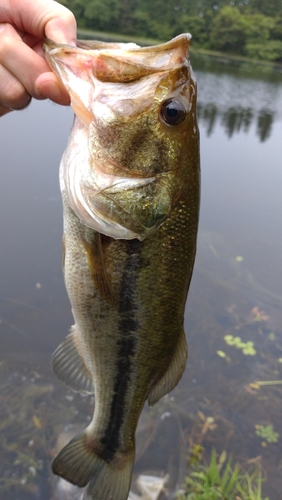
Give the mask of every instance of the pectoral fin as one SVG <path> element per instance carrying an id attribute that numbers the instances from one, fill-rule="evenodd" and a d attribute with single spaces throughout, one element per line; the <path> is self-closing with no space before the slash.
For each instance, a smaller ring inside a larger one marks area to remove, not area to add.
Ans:
<path id="1" fill-rule="evenodd" d="M 92 376 L 85 364 L 83 358 L 79 345 L 79 340 L 74 326 L 73 326 L 70 334 L 66 338 L 58 347 L 53 354 L 52 359 L 52 369 L 58 378 L 75 391 L 78 391 L 83 393 L 92 394 L 94 391 L 93 381 Z"/>
<path id="2" fill-rule="evenodd" d="M 168 393 L 176 386 L 180 379 L 184 371 L 186 365 L 188 350 L 184 330 L 179 341 L 173 358 L 167 370 L 161 379 L 157 383 L 152 386 L 147 399 L 150 406 L 154 405 L 159 399 Z"/>
<path id="3" fill-rule="evenodd" d="M 106 268 L 104 260 L 104 246 L 106 247 L 110 240 L 108 237 L 99 233 L 94 233 L 94 237 L 92 242 L 90 243 L 85 240 L 81 240 L 84 246 L 87 254 L 88 264 L 91 276 L 97 290 L 102 298 L 112 306 L 115 307 L 115 303 L 109 278 Z"/>

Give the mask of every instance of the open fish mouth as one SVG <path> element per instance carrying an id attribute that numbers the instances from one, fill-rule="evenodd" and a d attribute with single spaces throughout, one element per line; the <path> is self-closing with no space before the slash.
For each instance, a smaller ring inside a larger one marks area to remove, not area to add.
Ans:
<path id="1" fill-rule="evenodd" d="M 142 47 L 134 43 L 113 43 L 97 41 L 78 40 L 76 47 L 64 44 L 58 44 L 46 38 L 43 43 L 43 49 L 47 57 L 48 62 L 53 66 L 51 58 L 57 58 L 66 53 L 75 57 L 80 57 L 82 62 L 87 60 L 87 53 L 92 56 L 96 54 L 96 62 L 95 67 L 91 58 L 92 65 L 96 68 L 96 73 L 100 76 L 101 80 L 107 79 L 108 82 L 111 78 L 109 74 L 105 72 L 106 66 L 104 65 L 108 60 L 109 64 L 108 71 L 112 70 L 112 79 L 120 81 L 120 77 L 128 81 L 136 77 L 140 78 L 140 71 L 147 75 L 160 70 L 166 70 L 175 68 L 176 63 L 180 65 L 188 59 L 187 54 L 187 50 L 191 37 L 190 33 L 186 33 L 178 36 L 167 42 L 158 45 Z M 123 64 L 122 72 L 116 70 L 120 69 L 118 64 L 120 59 Z M 131 75 L 126 69 L 131 68 Z"/>
<path id="2" fill-rule="evenodd" d="M 188 62 L 188 49 L 191 35 L 188 33 L 177 36 L 168 42 L 154 46 L 141 47 L 134 43 L 111 43 L 96 41 L 77 40 L 77 47 L 63 44 L 58 44 L 46 38 L 43 43 L 43 49 L 48 63 L 61 80 L 69 93 L 71 98 L 71 104 L 75 113 L 79 115 L 80 106 L 76 101 L 82 100 L 83 105 L 89 109 L 89 83 L 93 88 L 93 77 L 100 82 L 122 83 L 133 82 L 157 73 L 170 71 L 181 67 Z M 85 113 L 84 118 L 89 124 L 91 120 L 91 114 Z"/>

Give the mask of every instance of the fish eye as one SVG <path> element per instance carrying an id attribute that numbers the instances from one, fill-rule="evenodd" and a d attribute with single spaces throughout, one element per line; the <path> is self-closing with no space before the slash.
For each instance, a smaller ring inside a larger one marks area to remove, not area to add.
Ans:
<path id="1" fill-rule="evenodd" d="M 187 110 L 183 102 L 177 99 L 169 99 L 162 104 L 160 112 L 160 116 L 163 122 L 168 125 L 173 126 L 178 125 L 184 121 L 187 115 Z"/>

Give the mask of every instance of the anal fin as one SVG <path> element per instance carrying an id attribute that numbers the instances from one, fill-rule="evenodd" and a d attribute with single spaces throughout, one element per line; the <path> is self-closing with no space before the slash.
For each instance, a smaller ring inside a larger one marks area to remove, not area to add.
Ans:
<path id="1" fill-rule="evenodd" d="M 169 365 L 167 370 L 160 380 L 157 381 L 151 388 L 147 399 L 150 406 L 154 405 L 159 399 L 171 391 L 176 386 L 182 375 L 184 371 L 186 365 L 188 350 L 184 330 L 181 335 L 172 360 Z"/>
<path id="2" fill-rule="evenodd" d="M 92 375 L 86 366 L 81 352 L 79 346 L 79 340 L 74 326 L 73 326 L 70 333 L 66 338 L 58 347 L 53 354 L 52 359 L 52 369 L 58 378 L 75 391 L 78 391 L 84 393 L 93 394 L 94 390 Z"/>

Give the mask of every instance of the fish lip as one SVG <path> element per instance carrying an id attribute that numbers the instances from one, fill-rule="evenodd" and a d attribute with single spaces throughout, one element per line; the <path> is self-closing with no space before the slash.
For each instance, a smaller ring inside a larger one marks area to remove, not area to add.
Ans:
<path id="1" fill-rule="evenodd" d="M 154 46 L 142 47 L 124 43 L 117 44 L 102 42 L 90 41 L 78 41 L 76 46 L 64 44 L 59 44 L 49 39 L 44 39 L 42 45 L 46 60 L 49 65 L 54 71 L 60 79 L 64 80 L 64 75 L 68 80 L 68 74 L 74 73 L 77 79 L 77 73 L 75 68 L 80 68 L 80 72 L 85 72 L 85 81 L 92 81 L 93 77 L 102 82 L 119 83 L 133 82 L 147 76 L 154 74 L 163 74 L 169 71 L 181 68 L 185 65 L 189 65 L 189 47 L 191 36 L 190 34 L 181 34 L 169 41 Z M 64 82 L 67 91 L 71 96 L 71 88 Z M 89 122 L 89 116 L 86 116 L 87 122 Z"/>
<path id="2" fill-rule="evenodd" d="M 90 46 L 87 46 L 87 40 L 77 40 L 77 45 L 75 46 L 67 44 L 59 44 L 48 38 L 43 39 L 42 48 L 47 60 L 53 68 L 54 64 L 52 60 L 53 57 L 63 52 L 85 55 L 89 53 L 90 56 L 98 55 L 107 57 L 112 56 L 118 57 L 120 55 L 124 56 L 125 52 L 128 57 L 128 61 L 132 60 L 130 56 L 134 57 L 139 53 L 141 57 L 154 54 L 154 56 L 158 61 L 155 66 L 155 72 L 160 71 L 168 71 L 170 65 L 175 68 L 178 63 L 180 67 L 186 59 L 190 43 L 192 37 L 190 33 L 184 33 L 172 38 L 170 41 L 155 45 L 146 46 L 142 47 L 134 44 L 120 43 L 115 44 L 111 42 L 101 42 L 101 48 L 99 48 L 99 44 L 94 48 Z M 168 51 L 172 53 L 171 58 L 171 62 L 166 61 L 163 65 L 161 54 L 165 55 Z M 175 49 L 175 54 L 173 53 Z"/>
<path id="3" fill-rule="evenodd" d="M 192 35 L 189 33 L 183 33 L 173 38 L 167 42 L 164 42 L 160 44 L 147 46 L 143 47 L 140 47 L 140 49 L 136 49 L 132 48 L 132 51 L 139 50 L 151 52 L 152 50 L 156 51 L 160 51 L 160 52 L 168 50 L 172 50 L 174 47 L 177 48 L 183 44 L 189 46 Z"/>
<path id="4" fill-rule="evenodd" d="M 79 49 L 85 51 L 92 51 L 99 50 L 100 53 L 104 49 L 105 51 L 110 50 L 111 52 L 116 50 L 118 51 L 122 50 L 124 52 L 126 43 L 121 43 L 120 48 L 116 47 L 115 49 L 114 45 L 119 45 L 118 43 L 108 42 L 100 42 L 103 47 L 99 49 L 98 44 L 96 49 L 92 48 L 87 48 L 87 40 L 77 40 L 77 45 L 73 46 L 68 44 L 59 44 L 48 38 L 44 38 L 42 43 L 42 47 L 45 52 L 52 54 L 57 52 L 62 49 L 66 49 L 77 52 Z M 129 52 L 136 52 L 140 51 L 145 52 L 158 51 L 163 52 L 161 51 L 171 50 L 175 47 L 176 48 L 183 44 L 185 44 L 189 46 L 192 35 L 189 33 L 184 33 L 177 36 L 166 42 L 155 45 L 144 46 L 140 46 L 136 45 L 136 47 L 131 46 L 130 48 L 126 49 Z"/>
<path id="5" fill-rule="evenodd" d="M 61 44 L 57 43 L 50 39 L 46 38 L 44 38 L 42 42 L 42 49 L 45 56 L 49 64 L 53 66 L 52 57 L 53 57 L 63 51 L 72 52 L 76 53 L 80 52 L 85 55 L 85 50 L 81 49 L 80 50 L 77 46 L 66 44 Z"/>
<path id="6" fill-rule="evenodd" d="M 77 47 L 66 44 L 60 44 L 46 37 L 46 38 L 43 39 L 42 44 L 43 51 L 48 53 L 54 49 L 71 48 L 75 49 Z"/>

